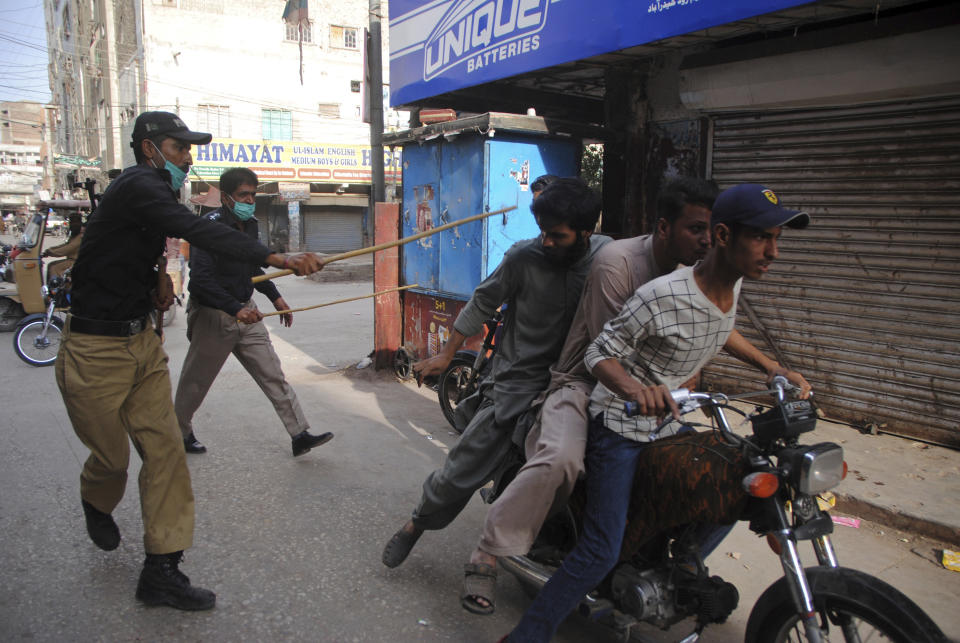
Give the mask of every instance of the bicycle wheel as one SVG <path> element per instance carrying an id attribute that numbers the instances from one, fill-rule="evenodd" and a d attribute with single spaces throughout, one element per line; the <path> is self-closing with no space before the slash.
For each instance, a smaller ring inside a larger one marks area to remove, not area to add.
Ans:
<path id="1" fill-rule="evenodd" d="M 54 317 L 47 328 L 45 336 L 40 337 L 43 333 L 44 320 L 38 319 L 27 323 L 18 328 L 13 339 L 14 348 L 18 356 L 27 363 L 38 367 L 52 365 L 55 361 L 60 347 L 63 322 L 58 318 Z"/>
<path id="2" fill-rule="evenodd" d="M 900 643 L 945 643 L 947 639 L 932 620 L 914 603 L 899 591 L 881 580 L 853 569 L 814 567 L 806 570 L 824 641 L 892 641 Z M 786 579 L 781 578 L 764 592 L 754 607 L 748 621 L 745 639 L 746 643 L 783 643 L 808 641 L 804 628 L 790 594 Z"/>
<path id="3" fill-rule="evenodd" d="M 444 416 L 450 425 L 457 431 L 454 415 L 457 405 L 476 391 L 478 378 L 474 377 L 473 367 L 475 356 L 470 354 L 462 354 L 458 353 L 440 377 L 438 388 L 439 402 Z"/>

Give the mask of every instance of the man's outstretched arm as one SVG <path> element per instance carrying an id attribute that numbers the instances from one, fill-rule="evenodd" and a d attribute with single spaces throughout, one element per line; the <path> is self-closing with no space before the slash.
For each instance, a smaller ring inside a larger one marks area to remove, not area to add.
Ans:
<path id="1" fill-rule="evenodd" d="M 783 375 L 794 385 L 800 388 L 800 398 L 805 399 L 809 397 L 812 387 L 803 376 L 798 372 L 787 369 L 765 355 L 740 333 L 734 328 L 724 345 L 724 350 L 738 360 L 754 367 L 766 374 L 768 383 L 772 382 L 773 378 L 778 375 Z"/>

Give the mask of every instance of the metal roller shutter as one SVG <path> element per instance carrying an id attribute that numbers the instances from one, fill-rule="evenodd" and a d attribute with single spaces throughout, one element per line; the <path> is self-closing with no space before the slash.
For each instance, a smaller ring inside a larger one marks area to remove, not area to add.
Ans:
<path id="1" fill-rule="evenodd" d="M 842 108 L 719 115 L 713 118 L 712 177 L 723 187 L 744 182 L 761 182 L 775 190 L 785 206 L 807 210 L 814 221 L 806 231 L 785 230 L 780 246 L 780 256 L 770 273 L 758 282 L 745 282 L 738 329 L 759 346 L 772 349 L 813 383 L 818 401 L 829 416 L 858 424 L 887 425 L 882 430 L 960 448 L 960 144 L 960 96 L 936 99 Z M 721 390 L 745 388 L 751 374 L 725 355 L 706 370 L 707 382 Z"/>
<path id="2" fill-rule="evenodd" d="M 303 215 L 305 250 L 316 252 L 335 253 L 357 249 L 362 247 L 362 212 L 354 208 L 318 208 L 308 207 Z"/>

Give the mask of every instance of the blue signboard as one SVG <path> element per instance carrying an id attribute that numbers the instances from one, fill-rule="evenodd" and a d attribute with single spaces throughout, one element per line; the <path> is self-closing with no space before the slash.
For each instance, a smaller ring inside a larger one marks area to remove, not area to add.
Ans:
<path id="1" fill-rule="evenodd" d="M 389 25 L 391 104 L 398 105 L 526 72 L 651 42 L 802 4 L 810 0 L 589 0 L 391 0 Z"/>

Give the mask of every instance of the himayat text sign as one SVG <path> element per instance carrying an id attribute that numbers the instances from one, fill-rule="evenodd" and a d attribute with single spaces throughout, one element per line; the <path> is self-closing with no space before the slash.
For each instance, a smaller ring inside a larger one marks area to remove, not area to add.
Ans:
<path id="1" fill-rule="evenodd" d="M 216 180 L 226 170 L 233 167 L 247 167 L 256 173 L 261 182 L 280 181 L 328 183 L 371 183 L 371 152 L 368 146 L 343 144 L 305 143 L 286 141 L 270 141 L 214 138 L 210 144 L 197 146 L 194 152 L 194 172 L 202 178 Z M 385 176 L 400 179 L 400 151 L 396 149 L 392 158 L 389 150 L 384 150 Z"/>
<path id="2" fill-rule="evenodd" d="M 651 42 L 805 3 L 807 0 L 590 0 L 391 0 L 389 21 L 391 102 L 394 106 L 530 71 Z"/>

